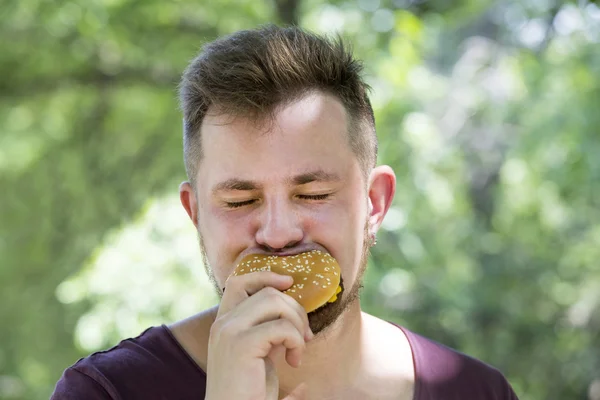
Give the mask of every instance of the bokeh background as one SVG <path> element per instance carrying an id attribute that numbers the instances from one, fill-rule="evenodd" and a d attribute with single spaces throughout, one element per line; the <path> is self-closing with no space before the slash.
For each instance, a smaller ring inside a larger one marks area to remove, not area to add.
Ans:
<path id="1" fill-rule="evenodd" d="M 1 0 L 0 9 L 0 399 L 47 399 L 63 370 L 79 358 L 142 332 L 147 327 L 183 318 L 217 302 L 205 275 L 193 227 L 178 201 L 177 186 L 185 178 L 182 157 L 181 121 L 176 89 L 181 72 L 205 42 L 223 34 L 269 22 L 294 23 L 321 33 L 338 32 L 353 42 L 356 54 L 365 61 L 380 138 L 380 162 L 392 165 L 398 175 L 398 193 L 374 248 L 363 292 L 364 309 L 490 363 L 504 372 L 522 399 L 600 399 L 600 7 L 591 1 L 381 0 L 173 0 Z"/>

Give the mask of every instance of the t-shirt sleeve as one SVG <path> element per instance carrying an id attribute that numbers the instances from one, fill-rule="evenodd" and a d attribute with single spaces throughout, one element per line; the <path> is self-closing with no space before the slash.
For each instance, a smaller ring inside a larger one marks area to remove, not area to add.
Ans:
<path id="1" fill-rule="evenodd" d="M 506 378 L 502 378 L 504 379 L 505 387 L 505 394 L 502 400 L 519 400 L 518 396 L 517 396 L 512 387 Z"/>
<path id="2" fill-rule="evenodd" d="M 113 398 L 100 383 L 88 375 L 71 366 L 70 368 L 66 369 L 60 379 L 57 383 L 54 391 L 49 400 L 77 400 L 81 399 L 92 400 L 113 400 Z"/>
<path id="3" fill-rule="evenodd" d="M 415 399 L 422 400 L 519 400 L 505 376 L 497 369 L 479 360 L 459 352 L 439 343 L 407 330 L 404 330 L 413 351 L 415 370 Z"/>

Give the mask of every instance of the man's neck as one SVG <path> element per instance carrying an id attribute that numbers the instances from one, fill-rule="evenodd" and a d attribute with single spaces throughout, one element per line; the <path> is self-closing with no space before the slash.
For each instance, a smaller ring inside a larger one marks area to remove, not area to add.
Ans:
<path id="1" fill-rule="evenodd" d="M 315 336 L 313 340 L 308 342 L 302 357 L 302 365 L 298 368 L 293 368 L 286 363 L 283 350 L 276 353 L 273 358 L 278 374 L 281 392 L 288 393 L 304 381 L 311 389 L 319 393 L 324 393 L 330 390 L 335 392 L 335 387 L 348 388 L 353 382 L 363 366 L 361 355 L 366 338 L 364 336 L 364 323 L 359 301 L 355 301 L 338 319 L 334 324 Z"/>

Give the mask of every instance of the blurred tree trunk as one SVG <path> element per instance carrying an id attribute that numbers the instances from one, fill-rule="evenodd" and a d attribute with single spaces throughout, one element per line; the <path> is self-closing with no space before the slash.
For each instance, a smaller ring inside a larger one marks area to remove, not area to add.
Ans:
<path id="1" fill-rule="evenodd" d="M 279 17 L 280 21 L 287 25 L 298 25 L 299 18 L 298 17 L 299 6 L 300 0 L 276 0 L 277 13 Z"/>

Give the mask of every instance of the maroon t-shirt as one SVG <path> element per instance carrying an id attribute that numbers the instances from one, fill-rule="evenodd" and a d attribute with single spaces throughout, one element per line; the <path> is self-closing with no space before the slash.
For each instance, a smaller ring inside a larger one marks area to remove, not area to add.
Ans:
<path id="1" fill-rule="evenodd" d="M 128 400 L 141 399 L 146 400 L 205 399 L 206 374 L 192 359 L 180 345 L 166 326 L 148 328 L 138 337 L 124 340 L 113 348 L 95 353 L 78 361 L 72 366 L 66 369 L 57 384 L 51 400 L 69 400 L 76 399 L 97 400 L 101 399 Z M 498 370 L 482 362 L 412 332 L 400 326 L 406 336 L 412 349 L 415 369 L 415 381 L 414 400 L 518 400 L 506 379 Z"/>

